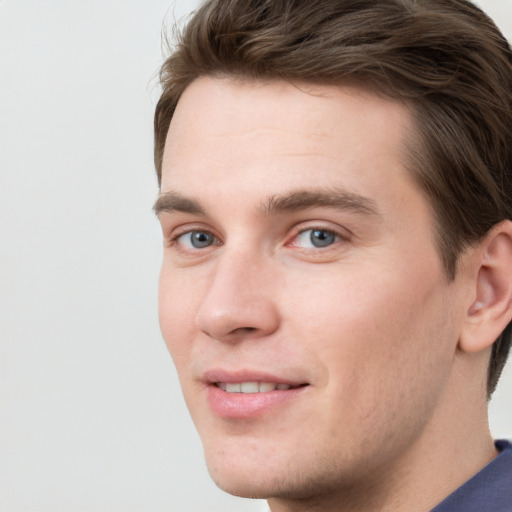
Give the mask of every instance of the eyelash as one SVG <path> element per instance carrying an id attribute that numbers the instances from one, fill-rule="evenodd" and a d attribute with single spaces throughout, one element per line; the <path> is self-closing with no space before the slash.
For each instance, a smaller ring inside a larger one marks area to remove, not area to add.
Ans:
<path id="1" fill-rule="evenodd" d="M 323 226 L 313 226 L 315 225 L 302 228 L 298 227 L 294 229 L 292 234 L 284 245 L 286 247 L 292 247 L 301 252 L 306 253 L 325 253 L 335 246 L 340 242 L 345 242 L 349 241 L 349 237 L 346 233 L 342 233 L 338 230 L 331 229 Z M 170 237 L 168 245 L 176 248 L 181 254 L 195 256 L 209 248 L 222 245 L 222 241 L 211 230 L 202 228 L 199 226 L 189 226 L 185 229 L 179 230 Z M 322 232 L 328 235 L 333 235 L 334 241 L 323 247 L 302 247 L 296 243 L 298 238 L 306 233 L 315 231 Z M 202 248 L 185 248 L 179 243 L 179 239 L 186 235 L 191 235 L 194 233 L 201 233 L 213 237 L 213 243 Z"/>
<path id="2" fill-rule="evenodd" d="M 179 252 L 187 252 L 187 250 L 181 249 L 178 241 L 180 238 L 188 234 L 197 233 L 203 233 L 212 236 L 215 240 L 219 241 L 219 237 L 216 236 L 211 230 L 202 228 L 200 226 L 194 227 L 187 226 L 187 228 L 181 229 L 171 235 L 168 245 L 176 247 Z M 220 245 L 219 243 L 215 243 L 211 245 Z M 202 249 L 195 249 L 199 251 Z"/>
<path id="3" fill-rule="evenodd" d="M 292 246 L 295 245 L 293 242 L 307 233 L 310 232 L 310 240 L 314 232 L 323 233 L 334 238 L 333 242 L 323 247 L 316 247 L 316 249 L 320 249 L 329 247 L 335 243 L 339 241 L 345 239 L 339 233 L 334 230 L 321 227 L 308 227 L 308 228 L 297 230 L 297 231 L 292 238 Z"/>

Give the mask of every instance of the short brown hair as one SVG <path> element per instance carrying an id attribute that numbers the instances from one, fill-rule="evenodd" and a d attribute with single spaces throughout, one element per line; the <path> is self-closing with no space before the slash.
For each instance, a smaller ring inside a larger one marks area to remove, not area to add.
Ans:
<path id="1" fill-rule="evenodd" d="M 199 76 L 235 76 L 250 80 L 297 80 L 336 84 L 355 82 L 408 104 L 415 118 L 417 136 L 409 139 L 409 166 L 414 179 L 429 199 L 436 222 L 436 243 L 447 274 L 452 280 L 456 274 L 458 256 L 465 247 L 480 240 L 497 222 L 512 218 L 512 54 L 509 44 L 489 17 L 467 0 L 207 0 L 195 13 L 178 38 L 176 48 L 163 64 L 160 75 L 163 91 L 155 112 L 155 161 L 159 182 L 166 137 L 175 108 L 184 89 Z M 506 361 L 512 340 L 512 328 L 510 323 L 494 344 L 488 374 L 488 395 L 492 394 Z"/>

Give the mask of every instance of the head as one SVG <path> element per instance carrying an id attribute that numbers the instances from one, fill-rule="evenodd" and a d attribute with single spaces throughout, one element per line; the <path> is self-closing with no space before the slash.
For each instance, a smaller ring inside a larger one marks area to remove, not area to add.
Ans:
<path id="1" fill-rule="evenodd" d="M 491 234 L 512 215 L 512 51 L 491 20 L 474 5 L 463 0 L 328 0 L 292 1 L 216 0 L 206 2 L 193 16 L 161 72 L 163 91 L 155 114 L 155 162 L 163 195 L 157 204 L 158 211 L 171 217 L 162 221 L 172 255 L 164 257 L 161 286 L 161 323 L 196 424 L 206 416 L 201 401 L 194 403 L 202 388 L 230 384 L 233 376 L 218 367 L 248 366 L 251 357 L 263 367 L 265 361 L 286 360 L 288 366 L 282 375 L 290 395 L 316 396 L 326 412 L 339 400 L 342 418 L 328 412 L 322 417 L 323 430 L 311 422 L 311 435 L 359 437 L 359 447 L 372 438 L 397 449 L 382 453 L 382 470 L 406 443 L 419 438 L 438 409 L 448 406 L 443 394 L 449 380 L 464 310 L 477 314 L 482 301 L 470 290 L 486 250 L 500 251 Z M 243 405 L 217 405 L 214 388 L 212 401 L 221 417 L 198 427 L 210 457 L 210 471 L 219 473 L 221 454 L 237 457 L 241 443 L 258 460 L 270 460 L 292 426 L 321 415 L 307 404 L 289 412 L 286 420 L 271 427 L 277 441 L 261 442 L 265 429 L 243 418 Z M 493 393 L 511 344 L 510 315 L 506 312 L 487 352 L 487 395 Z M 379 398 L 378 389 L 388 389 L 379 367 L 406 368 L 396 389 Z M 348 449 L 334 473 L 354 470 L 355 451 Z M 260 240 L 265 248 L 276 244 L 277 259 L 266 258 L 250 240 Z M 326 466 L 336 466 L 321 442 L 313 448 Z M 320 165 L 311 155 L 332 155 L 336 165 Z M 297 164 L 282 162 L 276 143 L 284 153 L 301 157 Z M 399 408 L 410 412 L 422 408 L 419 418 L 394 414 Z M 227 432 L 221 444 L 215 436 L 220 421 Z M 230 305 L 237 319 L 229 318 L 227 300 L 235 295 L 238 302 Z M 371 162 L 379 162 L 383 174 L 371 175 Z M 311 460 L 297 447 L 297 456 L 307 467 Z M 270 376 L 256 375 L 259 382 L 275 378 L 276 368 Z M 351 412 L 350 397 L 363 406 Z M 197 291 L 186 292 L 186 283 L 194 283 Z M 361 477 L 368 466 L 357 465 Z M 361 428 L 367 419 L 375 428 Z M 261 216 L 248 215 L 249 206 Z M 311 224 L 311 215 L 323 221 Z M 342 361 L 333 371 L 332 361 Z"/>
<path id="2" fill-rule="evenodd" d="M 184 90 L 199 76 L 231 76 L 251 80 L 300 80 L 326 84 L 360 84 L 379 93 L 406 103 L 414 117 L 415 137 L 408 140 L 411 174 L 430 202 L 435 216 L 437 247 L 448 277 L 453 278 L 457 270 L 457 258 L 464 248 L 481 239 L 497 223 L 512 216 L 512 53 L 507 42 L 490 19 L 474 5 L 464 0 L 423 1 L 383 0 L 378 2 L 361 0 L 296 2 L 282 1 L 219 0 L 206 2 L 189 22 L 175 50 L 162 66 L 161 77 L 163 91 L 155 113 L 155 163 L 160 183 L 166 137 L 177 104 Z M 494 343 L 488 374 L 488 395 L 492 395 L 507 358 L 512 339 L 510 324 Z"/>

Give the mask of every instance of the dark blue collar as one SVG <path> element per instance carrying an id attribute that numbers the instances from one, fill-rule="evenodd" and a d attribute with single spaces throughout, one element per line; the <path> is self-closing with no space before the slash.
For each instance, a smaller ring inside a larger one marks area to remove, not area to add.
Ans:
<path id="1" fill-rule="evenodd" d="M 431 512 L 512 512 L 512 445 L 507 441 L 496 441 L 496 447 L 500 452 L 497 457 L 479 472 L 434 508 Z"/>

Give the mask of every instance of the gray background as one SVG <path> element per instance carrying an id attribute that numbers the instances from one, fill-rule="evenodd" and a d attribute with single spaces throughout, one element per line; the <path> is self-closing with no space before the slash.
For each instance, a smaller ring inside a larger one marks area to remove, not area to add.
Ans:
<path id="1" fill-rule="evenodd" d="M 61 512 L 259 511 L 263 503 L 233 498 L 216 489 L 205 471 L 200 444 L 183 403 L 177 379 L 158 328 L 156 292 L 161 248 L 159 229 L 150 209 L 158 191 L 152 163 L 152 112 L 159 92 L 154 77 L 162 59 L 160 36 L 163 20 L 180 19 L 197 2 L 158 0 L 143 2 L 135 0 L 0 0 L 0 511 L 5 512 Z M 510 364 L 491 406 L 492 431 L 496 437 L 512 437 L 512 370 Z M 512 34 L 512 0 L 483 0 L 479 3 L 493 16 L 509 38 Z"/>

